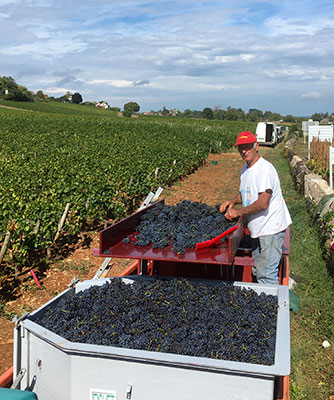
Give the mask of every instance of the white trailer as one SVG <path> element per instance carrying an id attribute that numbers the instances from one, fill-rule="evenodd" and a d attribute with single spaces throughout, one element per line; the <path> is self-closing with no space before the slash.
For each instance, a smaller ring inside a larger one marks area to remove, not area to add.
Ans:
<path id="1" fill-rule="evenodd" d="M 264 294 L 278 296 L 278 311 L 274 365 L 265 365 L 174 354 L 71 342 L 39 325 L 35 322 L 36 318 L 44 314 L 47 307 L 55 307 L 60 300 L 95 285 L 104 285 L 110 278 L 79 282 L 76 286 L 65 291 L 34 312 L 21 319 L 15 324 L 15 339 L 14 376 L 23 368 L 27 371 L 21 382 L 21 388 L 31 387 L 41 400 L 78 399 L 96 400 L 109 399 L 166 400 L 173 399 L 188 400 L 197 398 L 208 399 L 236 400 L 240 399 L 273 400 L 274 396 L 275 377 L 285 376 L 290 373 L 289 292 L 287 286 L 235 282 L 234 285 L 247 289 L 253 289 L 259 294 Z M 145 280 L 151 278 L 143 276 L 123 277 L 124 282 L 130 284 L 136 280 Z M 207 285 L 222 285 L 219 281 L 204 281 Z"/>

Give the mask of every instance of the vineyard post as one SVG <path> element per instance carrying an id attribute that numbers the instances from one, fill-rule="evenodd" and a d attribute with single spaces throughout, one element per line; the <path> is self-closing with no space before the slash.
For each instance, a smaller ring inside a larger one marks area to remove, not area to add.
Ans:
<path id="1" fill-rule="evenodd" d="M 5 237 L 4 242 L 1 249 L 0 254 L 0 263 L 1 263 L 5 255 L 8 245 L 10 241 L 11 234 L 11 230 L 14 229 L 15 223 L 16 225 L 16 220 L 12 220 L 14 221 L 9 221 L 7 227 L 7 231 Z"/>
<path id="2" fill-rule="evenodd" d="M 40 227 L 41 221 L 42 213 L 40 212 L 38 219 L 33 229 L 34 234 L 38 235 L 37 234 L 38 232 Z"/>
<path id="3" fill-rule="evenodd" d="M 5 236 L 4 242 L 1 249 L 0 254 L 0 263 L 1 263 L 5 254 L 10 240 L 11 232 L 9 231 L 8 230 Z"/>
<path id="4" fill-rule="evenodd" d="M 54 243 L 58 238 L 60 234 L 61 230 L 63 226 L 67 215 L 70 207 L 70 203 L 67 203 L 65 207 L 65 209 L 58 225 L 58 229 L 54 239 L 53 242 Z"/>
<path id="5" fill-rule="evenodd" d="M 60 233 L 65 221 L 67 215 L 70 207 L 70 203 L 67 203 L 65 207 L 65 209 L 61 218 L 59 222 L 57 232 L 53 240 L 53 244 L 59 237 Z M 51 258 L 51 249 L 49 246 L 46 250 L 48 259 L 49 258 Z"/>
<path id="6" fill-rule="evenodd" d="M 329 180 L 330 188 L 333 189 L 333 180 L 332 165 L 334 162 L 334 147 L 330 146 L 329 147 Z"/>

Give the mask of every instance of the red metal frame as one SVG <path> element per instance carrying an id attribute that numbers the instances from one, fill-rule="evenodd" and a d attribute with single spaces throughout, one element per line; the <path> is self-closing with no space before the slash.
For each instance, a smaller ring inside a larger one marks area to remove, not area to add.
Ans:
<path id="1" fill-rule="evenodd" d="M 170 245 L 162 249 L 153 249 L 151 245 L 144 247 L 135 246 L 134 241 L 127 244 L 123 243 L 122 239 L 129 236 L 134 238 L 136 234 L 136 229 L 140 222 L 141 218 L 147 211 L 163 201 L 154 204 L 142 210 L 137 212 L 100 232 L 100 243 L 98 249 L 93 249 L 93 255 L 101 257 L 124 258 L 156 261 L 165 262 L 193 263 L 204 264 L 232 265 L 236 253 L 240 242 L 244 234 L 244 227 L 242 217 L 237 223 L 237 229 L 229 235 L 220 246 L 207 248 L 203 248 L 197 251 L 193 249 L 186 249 L 185 254 L 177 254 L 172 250 L 172 246 Z"/>

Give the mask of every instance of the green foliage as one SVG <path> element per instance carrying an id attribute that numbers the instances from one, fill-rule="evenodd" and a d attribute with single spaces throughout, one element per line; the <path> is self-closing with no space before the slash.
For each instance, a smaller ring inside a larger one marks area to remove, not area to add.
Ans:
<path id="1" fill-rule="evenodd" d="M 314 113 L 311 118 L 314 120 L 312 121 L 319 121 L 319 122 L 324 119 L 327 119 L 329 117 L 328 112 L 324 113 Z"/>
<path id="2" fill-rule="evenodd" d="M 104 110 L 94 107 L 90 104 L 79 104 L 67 103 L 56 101 L 50 101 L 49 99 L 45 102 L 40 102 L 38 101 L 30 103 L 9 101 L 0 100 L 0 105 L 4 105 L 6 106 L 13 107 L 25 110 L 37 111 L 41 113 L 56 114 L 74 115 L 83 116 L 94 116 L 115 117 L 115 113 L 112 112 L 108 113 Z M 0 108 L 0 112 L 4 112 L 4 109 Z"/>
<path id="3" fill-rule="evenodd" d="M 40 254 L 51 245 L 55 236 L 58 224 L 67 203 L 71 204 L 62 233 L 69 238 L 74 237 L 88 226 L 95 226 L 103 220 L 117 220 L 127 215 L 137 208 L 141 199 L 150 191 L 161 186 L 165 186 L 185 175 L 203 162 L 210 150 L 216 152 L 230 150 L 239 131 L 248 128 L 243 124 L 224 125 L 212 122 L 208 130 L 208 121 L 196 121 L 178 120 L 172 123 L 163 119 L 147 121 L 146 119 L 131 120 L 36 113 L 7 112 L 0 112 L 0 164 L 1 197 L 0 214 L 0 235 L 7 231 L 9 222 L 16 220 L 11 226 L 11 253 L 14 263 L 24 265 Z M 38 103 L 49 107 L 50 103 Z"/>
<path id="4" fill-rule="evenodd" d="M 203 117 L 203 118 L 208 119 L 213 119 L 213 110 L 211 108 L 207 107 L 205 108 L 204 108 L 202 113 Z"/>
<path id="5" fill-rule="evenodd" d="M 3 100 L 18 101 L 33 101 L 33 97 L 31 92 L 27 90 L 27 88 L 23 86 L 19 85 L 17 85 L 15 81 L 12 77 L 8 77 L 2 76 L 4 77 L 0 77 L 0 98 L 5 99 Z"/>
<path id="6" fill-rule="evenodd" d="M 77 104 L 83 103 L 82 102 L 83 100 L 81 94 L 77 92 L 73 94 L 72 97 L 72 103 Z"/>
<path id="7" fill-rule="evenodd" d="M 124 110 L 123 115 L 128 116 L 135 112 L 138 112 L 140 109 L 140 107 L 138 103 L 134 102 L 129 102 L 124 105 Z"/>
<path id="8" fill-rule="evenodd" d="M 296 122 L 296 118 L 295 117 L 291 115 L 287 115 L 287 116 L 283 118 L 284 121 L 290 123 L 294 123 Z"/>
<path id="9" fill-rule="evenodd" d="M 249 109 L 247 119 L 249 119 L 251 121 L 258 122 L 256 121 L 261 121 L 261 119 L 263 116 L 263 112 L 261 110 L 255 109 Z M 271 119 L 270 117 L 269 119 Z"/>
<path id="10" fill-rule="evenodd" d="M 8 311 L 5 303 L 4 302 L 0 302 L 0 316 L 8 320 L 12 320 L 15 316 L 15 312 L 11 311 Z"/>

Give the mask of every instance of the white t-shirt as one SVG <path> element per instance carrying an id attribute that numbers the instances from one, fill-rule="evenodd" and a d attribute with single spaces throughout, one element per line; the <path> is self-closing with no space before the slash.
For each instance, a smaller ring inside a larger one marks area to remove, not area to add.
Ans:
<path id="1" fill-rule="evenodd" d="M 272 193 L 268 208 L 255 214 L 244 216 L 252 238 L 279 233 L 284 230 L 292 223 L 290 215 L 282 195 L 279 178 L 276 170 L 272 164 L 261 157 L 249 169 L 246 163 L 241 171 L 240 182 L 240 191 L 242 198 L 242 203 L 244 207 L 248 206 L 258 199 L 258 194 L 264 192 L 268 189 L 272 189 Z"/>

